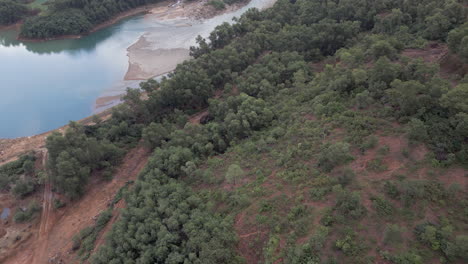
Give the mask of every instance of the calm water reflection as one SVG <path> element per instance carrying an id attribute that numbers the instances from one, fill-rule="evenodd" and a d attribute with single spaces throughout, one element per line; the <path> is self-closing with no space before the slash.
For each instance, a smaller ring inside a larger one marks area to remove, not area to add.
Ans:
<path id="1" fill-rule="evenodd" d="M 110 87 L 121 81 L 127 68 L 126 48 L 130 45 L 147 29 L 147 24 L 141 15 L 129 19 L 80 39 L 51 41 L 34 43 L 30 42 L 20 42 L 15 39 L 16 34 L 13 30 L 0 32 L 0 93 L 0 137 L 12 137 L 27 136 L 39 133 L 62 126 L 70 120 L 77 120 L 91 114 L 94 101 L 100 94 L 103 89 Z"/>

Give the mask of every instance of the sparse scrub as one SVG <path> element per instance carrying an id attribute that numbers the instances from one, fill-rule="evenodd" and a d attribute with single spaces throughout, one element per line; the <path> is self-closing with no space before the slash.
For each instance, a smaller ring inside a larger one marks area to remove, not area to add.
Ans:
<path id="1" fill-rule="evenodd" d="M 405 232 L 403 228 L 395 224 L 388 224 L 385 229 L 384 233 L 384 237 L 383 241 L 385 245 L 389 245 L 393 246 L 401 244 L 403 241 L 402 233 Z"/>
<path id="2" fill-rule="evenodd" d="M 381 158 L 377 158 L 372 160 L 367 163 L 366 168 L 371 171 L 378 172 L 382 172 L 387 170 L 387 166 L 386 165 Z"/>
<path id="3" fill-rule="evenodd" d="M 40 205 L 36 202 L 35 201 L 31 202 L 27 208 L 23 210 L 24 209 L 19 208 L 15 214 L 13 218 L 14 222 L 19 223 L 27 222 L 33 219 L 36 215 L 41 209 Z"/>
<path id="4" fill-rule="evenodd" d="M 210 0 L 207 4 L 214 7 L 215 9 L 220 10 L 225 9 L 225 3 L 221 0 Z"/>
<path id="5" fill-rule="evenodd" d="M 379 216 L 387 217 L 393 215 L 395 210 L 394 206 L 382 196 L 377 196 L 371 198 L 373 205 L 374 208 Z"/>
<path id="6" fill-rule="evenodd" d="M 376 136 L 372 135 L 365 139 L 363 143 L 360 144 L 359 148 L 362 153 L 364 153 L 368 150 L 373 148 L 377 146 L 378 142 L 378 138 Z"/>
<path id="7" fill-rule="evenodd" d="M 347 256 L 357 256 L 361 254 L 365 249 L 365 246 L 357 239 L 357 235 L 350 227 L 346 228 L 341 238 L 335 241 L 335 247 L 340 250 Z"/>

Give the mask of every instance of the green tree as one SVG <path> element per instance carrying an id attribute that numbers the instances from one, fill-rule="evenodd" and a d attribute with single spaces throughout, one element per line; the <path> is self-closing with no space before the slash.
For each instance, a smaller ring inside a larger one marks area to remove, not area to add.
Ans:
<path id="1" fill-rule="evenodd" d="M 57 156 L 57 174 L 52 178 L 54 183 L 59 189 L 65 193 L 71 198 L 76 198 L 80 196 L 83 192 L 89 176 L 90 172 L 89 167 L 83 166 L 79 163 L 77 159 L 71 156 L 68 152 L 64 151 Z"/>
<path id="2" fill-rule="evenodd" d="M 445 107 L 453 109 L 460 112 L 468 113 L 468 100 L 465 99 L 468 98 L 468 84 L 463 83 L 448 91 L 448 93 L 442 96 L 441 100 L 441 104 Z"/>
<path id="3" fill-rule="evenodd" d="M 240 166 L 236 164 L 231 164 L 228 168 L 228 169 L 225 175 L 226 180 L 230 183 L 235 184 L 241 179 L 244 174 L 244 172 Z"/>
<path id="4" fill-rule="evenodd" d="M 353 159 L 349 153 L 349 149 L 350 145 L 346 143 L 340 142 L 332 144 L 325 144 L 320 153 L 318 159 L 318 165 L 326 171 L 330 171 L 335 167 L 339 165 L 345 164 Z"/>

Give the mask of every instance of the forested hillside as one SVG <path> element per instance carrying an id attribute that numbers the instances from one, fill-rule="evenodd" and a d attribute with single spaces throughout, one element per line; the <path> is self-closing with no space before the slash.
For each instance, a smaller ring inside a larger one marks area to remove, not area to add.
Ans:
<path id="1" fill-rule="evenodd" d="M 13 24 L 24 18 L 29 14 L 32 12 L 27 8 L 27 6 L 22 3 L 18 1 L 10 0 L 0 0 L 0 25 L 8 25 Z"/>
<path id="2" fill-rule="evenodd" d="M 141 90 L 129 89 L 123 104 L 115 108 L 111 119 L 88 126 L 72 125 L 64 135 L 55 134 L 48 138 L 49 166 L 57 189 L 75 199 L 83 195 L 83 186 L 92 175 L 111 176 L 123 153 L 141 140 L 154 151 L 147 166 L 125 194 L 126 207 L 108 235 L 106 243 L 90 257 L 92 263 L 384 263 L 411 264 L 434 263 L 466 263 L 468 259 L 468 191 L 466 187 L 468 159 L 468 41 L 467 2 L 452 0 L 279 0 L 272 8 L 264 11 L 250 10 L 232 24 L 220 24 L 206 40 L 198 37 L 198 46 L 190 48 L 194 59 L 180 64 L 173 73 L 159 82 L 151 80 L 141 84 Z M 97 22 L 85 8 L 64 10 L 75 13 L 89 26 Z M 68 6 L 95 2 L 63 1 Z M 30 37 L 44 37 L 49 35 L 24 35 Z"/>
<path id="3" fill-rule="evenodd" d="M 150 97 L 143 101 L 139 92 L 132 89 L 115 116 L 130 124 L 145 124 L 142 134 L 144 140 L 155 149 L 152 159 L 128 196 L 128 207 L 110 233 L 107 244 L 93 257 L 93 263 L 409 263 L 467 262 L 468 258 L 466 168 L 468 161 L 468 122 L 466 66 L 467 12 L 466 3 L 454 1 L 377 1 L 359 0 L 337 1 L 280 1 L 264 12 L 250 10 L 232 25 L 224 24 L 216 28 L 207 41 L 199 38 L 199 46 L 191 49 L 194 60 L 179 65 L 174 73 L 159 83 L 150 81 L 141 86 Z M 184 115 L 207 109 L 200 125 L 185 124 Z M 441 58 L 431 60 L 424 57 L 441 47 L 448 52 Z M 438 68 L 444 58 L 461 67 L 451 71 Z"/>

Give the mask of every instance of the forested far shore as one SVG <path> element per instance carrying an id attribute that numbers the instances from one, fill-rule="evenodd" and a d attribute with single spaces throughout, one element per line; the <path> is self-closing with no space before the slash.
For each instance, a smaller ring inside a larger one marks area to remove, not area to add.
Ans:
<path id="1" fill-rule="evenodd" d="M 14 24 L 25 18 L 30 15 L 37 13 L 29 8 L 26 5 L 20 1 L 8 0 L 0 0 L 0 27 L 1 25 L 5 26 L 9 25 Z"/>
<path id="2" fill-rule="evenodd" d="M 26 19 L 21 28 L 20 37 L 26 39 L 48 39 L 66 36 L 71 36 L 80 35 L 88 33 L 97 26 L 103 24 L 124 12 L 140 7 L 165 1 L 167 0 L 105 0 L 107 1 L 93 0 L 86 1 L 82 0 L 59 0 L 48 3 L 48 10 L 44 14 Z M 242 0 L 226 0 L 229 5 Z M 196 0 L 185 0 L 190 2 Z M 9 0 L 1 0 L 4 1 L 11 1 Z"/>

